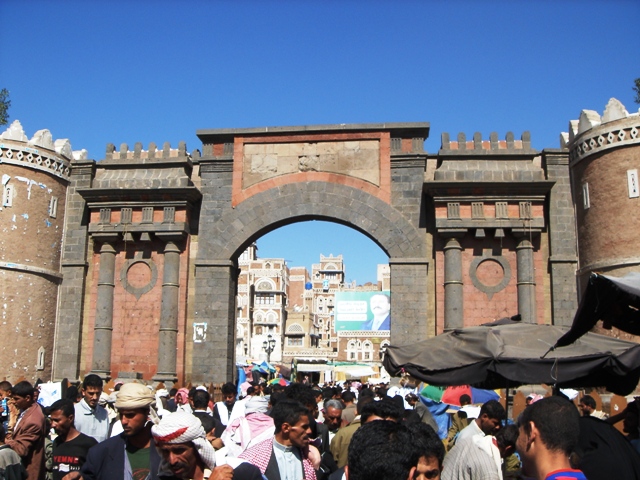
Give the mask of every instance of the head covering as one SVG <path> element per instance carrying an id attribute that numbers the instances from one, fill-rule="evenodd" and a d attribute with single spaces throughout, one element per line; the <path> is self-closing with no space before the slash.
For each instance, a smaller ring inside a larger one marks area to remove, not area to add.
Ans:
<path id="1" fill-rule="evenodd" d="M 180 388 L 175 395 L 175 400 L 176 404 L 180 405 L 184 405 L 188 403 L 189 391 L 189 390 L 185 388 Z"/>
<path id="2" fill-rule="evenodd" d="M 245 404 L 245 415 L 253 413 L 266 413 L 268 409 L 268 400 L 263 397 L 256 396 L 252 396 Z"/>
<path id="3" fill-rule="evenodd" d="M 153 426 L 151 430 L 156 444 L 179 444 L 192 442 L 199 456 L 208 468 L 212 470 L 216 466 L 215 457 L 215 450 L 207 439 L 204 429 L 200 420 L 192 414 L 183 411 L 179 411 L 165 416 L 161 419 L 159 424 Z M 164 471 L 169 472 L 169 465 L 163 461 L 160 468 L 160 476 Z"/>
<path id="4" fill-rule="evenodd" d="M 146 386 L 138 383 L 127 383 L 121 387 L 117 394 L 115 406 L 117 408 L 133 409 L 140 408 L 145 408 L 151 406 L 155 401 L 155 396 Z"/>
<path id="5" fill-rule="evenodd" d="M 116 409 L 128 409 L 149 408 L 150 411 L 149 416 L 153 423 L 158 423 L 158 417 L 153 407 L 155 404 L 155 395 L 146 386 L 138 383 L 128 383 L 123 385 L 117 393 L 115 405 Z"/>
<path id="6" fill-rule="evenodd" d="M 109 395 L 105 392 L 103 391 L 100 395 L 98 403 L 99 403 L 99 405 L 104 407 L 108 402 L 109 398 Z"/>

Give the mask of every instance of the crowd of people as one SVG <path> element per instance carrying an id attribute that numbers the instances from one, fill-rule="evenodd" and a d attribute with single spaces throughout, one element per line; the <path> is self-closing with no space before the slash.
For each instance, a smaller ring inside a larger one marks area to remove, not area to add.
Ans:
<path id="1" fill-rule="evenodd" d="M 365 385 L 320 386 L 298 383 L 282 386 L 256 382 L 241 396 L 231 382 L 221 387 L 222 399 L 215 403 L 204 386 L 189 389 L 155 390 L 139 382 L 117 383 L 111 395 L 103 391 L 103 379 L 90 373 L 78 388 L 69 388 L 66 396 L 44 409 L 38 402 L 38 389 L 25 380 L 14 385 L 0 381 L 2 425 L 0 429 L 0 479 L 23 480 L 141 480 L 145 479 L 242 480 L 501 480 L 511 478 L 550 480 L 617 478 L 640 478 L 640 456 L 638 452 L 638 401 L 611 419 L 602 420 L 593 398 L 584 395 L 579 408 L 563 396 L 531 396 L 523 413 L 514 423 L 497 400 L 485 402 L 473 419 L 460 410 L 451 414 L 449 431 L 440 439 L 438 424 L 415 390 L 408 386 L 371 388 Z M 626 430 L 636 428 L 626 439 L 610 425 L 623 419 Z M 471 399 L 463 394 L 461 404 L 469 404 Z"/>

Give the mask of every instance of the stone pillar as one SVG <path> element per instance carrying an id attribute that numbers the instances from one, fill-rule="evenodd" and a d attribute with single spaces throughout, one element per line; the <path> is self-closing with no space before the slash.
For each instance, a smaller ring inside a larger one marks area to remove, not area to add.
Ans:
<path id="1" fill-rule="evenodd" d="M 517 256 L 517 282 L 518 310 L 522 317 L 522 321 L 528 323 L 537 323 L 536 312 L 535 282 L 534 259 L 533 252 L 534 248 L 530 240 L 525 237 L 521 237 L 516 248 Z"/>
<path id="2" fill-rule="evenodd" d="M 236 372 L 235 365 L 236 307 L 237 278 L 239 271 L 234 262 L 227 260 L 206 260 L 196 265 L 196 284 L 195 319 L 187 338 L 193 338 L 192 363 L 192 375 L 190 380 L 194 383 L 214 382 L 221 383 L 233 381 Z M 194 335 L 195 326 L 201 334 Z"/>
<path id="3" fill-rule="evenodd" d="M 179 301 L 179 287 L 180 249 L 174 241 L 167 241 L 164 250 L 164 260 L 161 307 L 159 331 L 157 372 L 153 380 L 160 382 L 177 382 L 177 366 L 176 362 L 177 350 L 178 317 Z"/>
<path id="4" fill-rule="evenodd" d="M 415 343 L 431 335 L 427 327 L 428 307 L 428 294 L 427 290 L 428 266 L 428 260 L 421 258 L 389 258 L 391 281 L 390 295 L 391 299 L 391 327 L 390 332 L 392 345 L 403 345 Z"/>
<path id="5" fill-rule="evenodd" d="M 447 331 L 464 327 L 463 308 L 462 253 L 462 248 L 457 238 L 452 237 L 448 239 L 444 249 L 444 265 L 445 269 L 444 276 L 444 330 Z"/>
<path id="6" fill-rule="evenodd" d="M 96 312 L 94 330 L 94 341 L 93 350 L 92 373 L 99 375 L 104 379 L 109 378 L 111 374 L 111 351 L 113 324 L 113 307 L 115 283 L 114 284 L 115 262 L 116 251 L 110 242 L 106 241 L 102 243 L 100 250 L 100 262 L 99 275 L 97 289 Z"/>
<path id="7" fill-rule="evenodd" d="M 90 188 L 95 169 L 95 160 L 73 160 L 71 166 L 71 182 L 67 191 L 67 197 L 61 267 L 63 279 L 59 292 L 53 360 L 53 381 L 59 381 L 65 378 L 76 379 L 80 375 L 79 371 L 85 288 L 87 264 L 88 229 L 86 223 L 86 202 L 77 190 Z"/>
<path id="8" fill-rule="evenodd" d="M 571 326 L 578 304 L 578 298 L 576 281 L 577 259 L 577 248 L 575 214 L 571 191 L 568 151 L 545 149 L 543 153 L 543 165 L 546 165 L 547 178 L 555 183 L 551 190 L 549 197 L 549 234 L 550 254 L 549 260 L 551 279 L 552 319 L 554 325 Z"/>

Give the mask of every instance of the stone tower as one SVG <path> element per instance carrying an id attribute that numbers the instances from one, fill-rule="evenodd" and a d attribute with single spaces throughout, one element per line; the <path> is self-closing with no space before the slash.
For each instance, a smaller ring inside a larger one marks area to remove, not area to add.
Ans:
<path id="1" fill-rule="evenodd" d="M 61 281 L 60 260 L 66 201 L 66 192 L 69 181 L 70 163 L 74 154 L 68 140 L 53 140 L 49 130 L 38 130 L 29 141 L 20 123 L 17 119 L 0 137 L 0 174 L 2 178 L 2 202 L 0 210 L 0 224 L 3 232 L 0 238 L 0 303 L 2 314 L 1 330 L 4 340 L 0 348 L 0 371 L 9 381 L 14 382 L 23 377 L 31 381 L 50 378 L 58 293 Z M 75 152 L 78 159 L 87 152 Z"/>
<path id="2" fill-rule="evenodd" d="M 579 267 L 577 274 L 579 287 L 582 291 L 591 273 L 596 272 L 620 276 L 640 269 L 640 187 L 638 181 L 638 172 L 640 168 L 640 117 L 638 113 L 630 114 L 618 100 L 611 98 L 601 116 L 593 110 L 582 110 L 579 120 L 570 121 L 569 132 L 561 135 L 561 143 L 570 150 L 570 167 L 578 237 Z"/>

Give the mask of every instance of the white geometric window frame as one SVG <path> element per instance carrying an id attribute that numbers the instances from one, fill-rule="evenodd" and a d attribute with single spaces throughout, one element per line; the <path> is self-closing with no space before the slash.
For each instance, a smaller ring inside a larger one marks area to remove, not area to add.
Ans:
<path id="1" fill-rule="evenodd" d="M 56 218 L 57 216 L 58 201 L 58 197 L 54 196 L 53 195 L 50 199 L 49 210 L 49 217 L 52 218 Z"/>
<path id="2" fill-rule="evenodd" d="M 15 192 L 14 185 L 6 183 L 3 187 L 3 191 L 2 206 L 5 207 L 12 207 L 13 205 L 13 198 L 15 194 Z"/>
<path id="3" fill-rule="evenodd" d="M 583 207 L 586 210 L 590 208 L 590 204 L 589 187 L 588 183 L 583 183 L 582 186 Z"/>
<path id="4" fill-rule="evenodd" d="M 638 176 L 638 169 L 627 170 L 628 189 L 629 193 L 629 198 L 636 198 L 640 197 L 640 188 Z"/>

